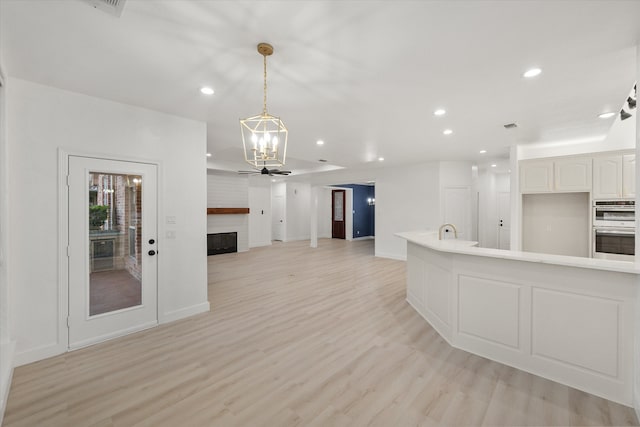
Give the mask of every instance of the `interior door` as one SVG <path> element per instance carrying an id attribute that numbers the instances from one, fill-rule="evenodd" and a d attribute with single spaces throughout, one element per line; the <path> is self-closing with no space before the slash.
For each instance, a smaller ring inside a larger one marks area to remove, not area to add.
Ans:
<path id="1" fill-rule="evenodd" d="M 285 199 L 283 195 L 274 195 L 272 201 L 273 199 L 272 214 L 272 240 L 279 241 L 284 241 L 284 221 L 285 203 Z"/>
<path id="2" fill-rule="evenodd" d="M 497 238 L 498 244 L 498 249 L 510 250 L 510 192 L 498 192 L 497 197 L 497 207 L 498 221 L 497 230 L 498 234 Z"/>
<path id="3" fill-rule="evenodd" d="M 75 156 L 69 156 L 68 197 L 69 202 L 68 217 L 69 225 L 68 248 L 69 276 L 69 348 L 77 348 L 150 327 L 157 324 L 157 169 L 155 165 Z"/>
<path id="4" fill-rule="evenodd" d="M 345 196 L 346 190 L 332 190 L 332 238 L 345 239 Z"/>
<path id="5" fill-rule="evenodd" d="M 470 238 L 471 221 L 470 216 L 471 204 L 470 191 L 470 187 L 445 187 L 443 193 L 443 223 L 453 223 L 457 230 L 458 239 L 467 240 Z"/>

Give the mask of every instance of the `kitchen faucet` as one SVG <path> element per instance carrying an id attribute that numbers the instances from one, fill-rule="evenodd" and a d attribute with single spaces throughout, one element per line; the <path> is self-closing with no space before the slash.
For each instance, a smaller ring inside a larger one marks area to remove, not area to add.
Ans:
<path id="1" fill-rule="evenodd" d="M 443 230 L 447 227 L 449 227 L 453 229 L 454 234 L 454 238 L 458 239 L 457 238 L 457 230 L 455 226 L 453 224 L 449 223 L 446 223 L 441 226 L 440 227 L 438 232 L 439 240 L 442 240 L 443 236 L 442 235 Z"/>

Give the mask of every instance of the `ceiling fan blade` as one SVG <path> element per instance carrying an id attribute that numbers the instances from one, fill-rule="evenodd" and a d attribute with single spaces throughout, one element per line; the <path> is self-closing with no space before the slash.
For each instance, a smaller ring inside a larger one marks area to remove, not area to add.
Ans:
<path id="1" fill-rule="evenodd" d="M 284 171 L 276 170 L 272 170 L 271 173 L 281 175 L 288 175 L 292 172 L 290 171 Z"/>
<path id="2" fill-rule="evenodd" d="M 247 171 L 241 170 L 236 172 L 239 174 L 258 174 L 261 172 L 259 171 Z"/>

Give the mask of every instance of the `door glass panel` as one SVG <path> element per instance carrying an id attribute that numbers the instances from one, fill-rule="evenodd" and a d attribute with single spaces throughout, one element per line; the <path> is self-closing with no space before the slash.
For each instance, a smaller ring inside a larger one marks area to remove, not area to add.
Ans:
<path id="1" fill-rule="evenodd" d="M 344 214 L 343 213 L 344 209 L 343 204 L 343 192 L 341 192 L 337 191 L 333 193 L 334 197 L 334 221 L 341 221 L 345 220 L 343 218 Z"/>
<path id="2" fill-rule="evenodd" d="M 142 176 L 96 172 L 90 172 L 88 179 L 89 264 L 89 315 L 93 316 L 141 305 L 142 297 L 141 239 L 142 235 Z"/>

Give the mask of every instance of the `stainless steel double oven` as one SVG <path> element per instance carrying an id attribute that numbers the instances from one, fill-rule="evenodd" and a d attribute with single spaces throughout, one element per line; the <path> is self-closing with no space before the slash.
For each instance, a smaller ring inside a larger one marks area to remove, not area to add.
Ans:
<path id="1" fill-rule="evenodd" d="M 593 258 L 633 261 L 635 253 L 635 200 L 599 200 L 594 202 L 593 211 Z"/>

